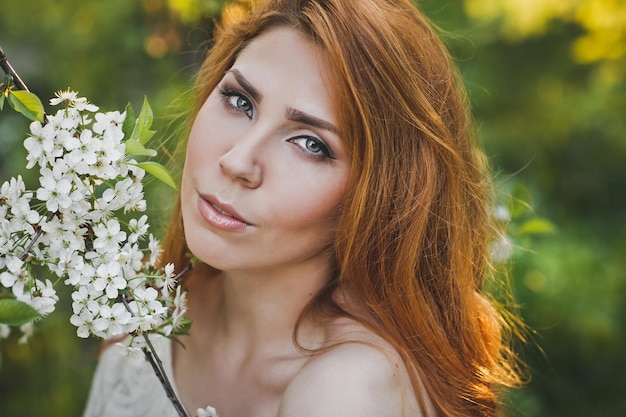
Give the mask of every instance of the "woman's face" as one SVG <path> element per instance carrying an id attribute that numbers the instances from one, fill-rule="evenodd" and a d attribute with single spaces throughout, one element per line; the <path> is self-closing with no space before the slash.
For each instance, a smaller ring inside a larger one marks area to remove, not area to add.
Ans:
<path id="1" fill-rule="evenodd" d="M 330 261 L 329 251 L 340 206 L 347 182 L 348 162 L 337 131 L 329 83 L 328 69 L 318 47 L 301 33 L 289 28 L 274 28 L 254 39 L 239 55 L 234 64 L 205 102 L 193 124 L 190 135 L 182 183 L 182 209 L 186 240 L 191 251 L 202 261 L 220 270 L 231 271 L 270 270 L 296 267 L 304 264 L 327 267 Z"/>

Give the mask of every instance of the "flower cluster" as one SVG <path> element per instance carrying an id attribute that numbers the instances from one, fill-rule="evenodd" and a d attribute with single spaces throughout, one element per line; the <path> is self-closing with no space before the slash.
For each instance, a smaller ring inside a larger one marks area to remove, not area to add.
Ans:
<path id="1" fill-rule="evenodd" d="M 196 417 L 218 417 L 218 415 L 214 407 L 209 406 L 204 409 L 199 408 L 196 412 Z"/>
<path id="2" fill-rule="evenodd" d="M 158 242 L 148 231 L 147 216 L 131 217 L 133 213 L 144 211 L 146 207 L 142 182 L 148 166 L 129 157 L 127 148 L 141 149 L 144 156 L 150 154 L 142 145 L 143 138 L 149 138 L 153 132 L 147 130 L 152 117 L 146 101 L 137 121 L 126 113 L 133 111 L 98 112 L 98 108 L 74 92 L 66 91 L 58 93 L 49 104 L 63 106 L 55 114 L 46 118 L 45 123 L 35 121 L 30 124 L 30 134 L 24 142 L 27 153 L 27 168 L 39 167 L 39 187 L 33 191 L 28 191 L 21 177 L 11 178 L 0 186 L 0 299 L 12 298 L 31 307 L 36 313 L 33 319 L 22 325 L 22 331 L 28 334 L 34 320 L 52 312 L 58 299 L 54 286 L 60 280 L 73 287 L 71 323 L 76 326 L 78 336 L 84 338 L 94 335 L 103 338 L 126 334 L 154 332 L 170 335 L 184 324 L 185 296 L 177 282 L 172 263 L 160 269 L 156 265 L 159 252 Z M 7 324 L 0 324 L 0 337 L 8 333 Z"/>

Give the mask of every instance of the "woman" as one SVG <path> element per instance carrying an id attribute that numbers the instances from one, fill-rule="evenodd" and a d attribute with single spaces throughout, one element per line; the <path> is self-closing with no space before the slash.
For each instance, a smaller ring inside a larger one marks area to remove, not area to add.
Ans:
<path id="1" fill-rule="evenodd" d="M 251 16 L 221 28 L 196 80 L 197 105 L 192 118 L 179 199 L 165 243 L 163 261 L 185 266 L 191 254 L 200 261 L 183 279 L 189 294 L 188 310 L 193 326 L 181 345 L 159 344 L 183 405 L 189 410 L 214 405 L 221 417 L 254 416 L 490 416 L 498 414 L 498 388 L 519 383 L 503 332 L 509 326 L 482 293 L 491 231 L 489 220 L 489 180 L 481 152 L 474 140 L 470 117 L 447 52 L 420 13 L 406 0 L 268 0 L 257 6 Z M 105 352 L 96 377 L 86 415 L 123 415 L 121 410 L 110 411 L 94 397 L 105 396 L 110 404 L 131 403 L 129 415 L 171 415 L 171 410 L 161 409 L 158 387 L 153 393 L 134 366 Z"/>

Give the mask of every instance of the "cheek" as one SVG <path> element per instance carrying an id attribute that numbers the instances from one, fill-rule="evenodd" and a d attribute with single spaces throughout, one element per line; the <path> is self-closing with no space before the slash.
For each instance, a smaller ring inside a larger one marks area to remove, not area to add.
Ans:
<path id="1" fill-rule="evenodd" d="M 187 160 L 192 162 L 213 156 L 211 152 L 215 153 L 216 146 L 219 146 L 219 139 L 224 137 L 224 133 L 229 130 L 229 126 L 227 125 L 226 118 L 218 116 L 222 113 L 220 98 L 216 97 L 215 91 L 208 98 L 201 108 L 193 123 L 189 136 L 187 147 Z"/>
<path id="2" fill-rule="evenodd" d="M 334 183 L 312 183 L 304 187 L 302 183 L 294 183 L 291 188 L 291 193 L 289 193 L 289 189 L 285 189 L 285 194 L 282 199 L 278 199 L 287 209 L 286 217 L 288 225 L 294 230 L 308 231 L 317 235 L 323 236 L 327 237 L 329 233 L 333 233 L 339 216 L 341 204 L 345 193 L 345 186 L 344 181 L 338 180 Z"/>
<path id="3" fill-rule="evenodd" d="M 208 176 L 212 158 L 210 154 L 210 148 L 207 144 L 207 137 L 200 137 L 197 131 L 196 124 L 194 124 L 187 145 L 185 160 L 182 173 L 181 190 L 181 201 L 183 212 L 183 220 L 187 216 L 185 215 L 193 212 L 196 202 L 196 195 L 202 186 L 202 179 Z"/>
<path id="4" fill-rule="evenodd" d="M 220 144 L 214 139 L 223 135 L 220 124 L 206 116 L 201 115 L 197 118 L 192 127 L 187 144 L 185 161 L 183 169 L 183 184 L 190 181 L 194 182 L 207 174 L 211 168 L 218 166 Z"/>
<path id="5" fill-rule="evenodd" d="M 215 146 L 211 143 L 212 139 L 215 135 L 215 128 L 214 126 L 209 129 L 210 124 L 206 122 L 206 117 L 204 117 L 195 121 L 190 132 L 186 152 L 185 167 L 191 164 L 195 167 L 204 159 L 209 157 L 212 150 Z"/>

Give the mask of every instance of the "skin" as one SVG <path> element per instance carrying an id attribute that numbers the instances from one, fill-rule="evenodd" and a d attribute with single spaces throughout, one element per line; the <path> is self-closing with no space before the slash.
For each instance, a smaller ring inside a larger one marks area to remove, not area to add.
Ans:
<path id="1" fill-rule="evenodd" d="M 222 417 L 384 416 L 419 415 L 405 369 L 393 348 L 364 328 L 346 318 L 323 323 L 304 320 L 298 336 L 302 346 L 313 349 L 335 343 L 347 342 L 313 355 L 299 350 L 292 341 L 294 326 L 303 307 L 331 276 L 332 266 L 329 251 L 347 180 L 348 162 L 340 139 L 334 130 L 333 96 L 328 89 L 329 70 L 318 47 L 302 34 L 289 28 L 275 28 L 257 37 L 243 51 L 201 109 L 191 131 L 182 183 L 182 210 L 187 242 L 192 252 L 207 265 L 194 268 L 185 281 L 189 291 L 189 315 L 194 323 L 190 335 L 182 338 L 185 348 L 173 344 L 174 374 L 181 399 L 189 412 L 212 404 Z M 354 313 L 349 292 L 340 289 L 337 301 Z M 231 220 L 223 211 L 236 215 L 239 220 Z"/>

